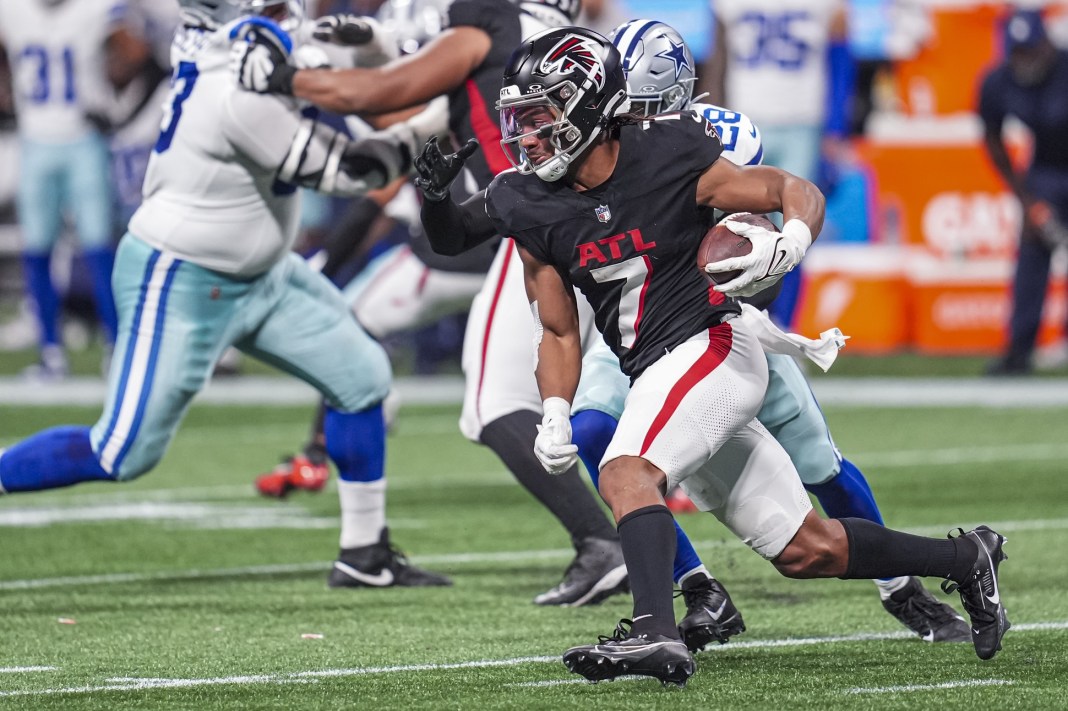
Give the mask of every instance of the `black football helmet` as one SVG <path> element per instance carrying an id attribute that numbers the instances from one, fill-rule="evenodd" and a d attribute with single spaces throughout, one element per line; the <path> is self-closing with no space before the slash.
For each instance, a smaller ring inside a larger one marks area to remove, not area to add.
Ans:
<path id="1" fill-rule="evenodd" d="M 629 110 L 627 86 L 619 52 L 611 42 L 594 31 L 577 27 L 561 27 L 543 31 L 528 38 L 513 53 L 506 67 L 497 108 L 501 113 L 502 147 L 517 170 L 524 174 L 533 173 L 546 182 L 558 181 L 604 131 L 613 118 Z M 522 141 L 533 134 L 542 139 L 549 139 L 554 154 L 535 166 L 522 147 Z M 533 125 L 526 118 L 533 109 L 544 109 L 540 123 Z"/>

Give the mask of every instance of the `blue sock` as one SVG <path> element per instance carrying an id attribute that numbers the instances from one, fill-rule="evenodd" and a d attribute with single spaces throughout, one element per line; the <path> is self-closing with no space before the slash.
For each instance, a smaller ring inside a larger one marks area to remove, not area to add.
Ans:
<path id="1" fill-rule="evenodd" d="M 883 525 L 883 520 L 870 487 L 860 470 L 848 460 L 842 459 L 840 473 L 826 483 L 815 485 L 806 485 L 806 489 L 814 494 L 827 515 L 832 518 L 861 518 Z"/>
<path id="2" fill-rule="evenodd" d="M 109 343 L 114 344 L 117 332 L 117 313 L 111 286 L 111 279 L 114 262 L 114 253 L 108 248 L 84 250 L 83 257 L 91 273 L 94 297 L 97 313 Z"/>
<path id="3" fill-rule="evenodd" d="M 617 422 L 615 418 L 604 412 L 597 410 L 583 410 L 571 416 L 572 436 L 572 441 L 578 448 L 579 457 L 585 466 L 596 488 L 599 483 L 599 464 L 616 430 Z"/>
<path id="4" fill-rule="evenodd" d="M 340 479 L 353 482 L 374 482 L 384 478 L 386 433 L 382 405 L 378 403 L 370 408 L 356 413 L 343 413 L 327 405 L 323 423 L 327 452 L 337 467 Z"/>
<path id="5" fill-rule="evenodd" d="M 95 480 L 115 480 L 112 476 L 103 470 L 91 448 L 89 427 L 80 426 L 65 426 L 45 430 L 22 441 L 5 451 L 0 458 L 0 487 L 8 493 L 52 489 Z"/>
<path id="6" fill-rule="evenodd" d="M 614 434 L 618 423 L 615 418 L 608 414 L 597 410 L 582 410 L 571 417 L 572 433 L 572 441 L 578 448 L 579 456 L 586 468 L 595 486 L 599 484 L 599 464 Z M 676 583 L 687 573 L 703 565 L 688 537 L 676 521 L 675 525 L 677 542 L 673 576 Z"/>
<path id="7" fill-rule="evenodd" d="M 49 253 L 24 253 L 22 259 L 26 288 L 34 302 L 41 332 L 42 345 L 55 345 L 60 343 L 58 328 L 59 302 L 50 274 L 50 263 L 51 257 Z"/>

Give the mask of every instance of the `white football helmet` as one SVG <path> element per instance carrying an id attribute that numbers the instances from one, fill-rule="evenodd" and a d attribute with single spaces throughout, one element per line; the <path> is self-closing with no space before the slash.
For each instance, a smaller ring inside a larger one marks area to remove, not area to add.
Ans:
<path id="1" fill-rule="evenodd" d="M 305 18 L 304 0 L 179 0 L 180 19 L 184 25 L 214 30 L 232 21 L 245 16 L 260 15 L 270 8 L 282 5 L 287 5 L 288 15 L 280 24 L 288 31 L 300 24 Z"/>
<path id="2" fill-rule="evenodd" d="M 610 37 L 622 56 L 623 69 L 627 77 L 628 91 L 632 109 L 638 113 L 646 116 L 687 109 L 692 99 L 696 77 L 693 56 L 680 34 L 667 24 L 653 20 L 639 19 L 624 23 L 611 32 Z"/>
<path id="3" fill-rule="evenodd" d="M 379 10 L 377 18 L 384 28 L 395 40 L 401 52 L 405 54 L 414 53 L 424 44 L 443 30 L 447 20 L 447 12 L 452 0 L 388 0 Z"/>

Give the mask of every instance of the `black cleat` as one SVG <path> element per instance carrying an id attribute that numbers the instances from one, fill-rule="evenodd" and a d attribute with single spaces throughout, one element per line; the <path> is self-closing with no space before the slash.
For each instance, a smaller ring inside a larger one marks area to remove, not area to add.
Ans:
<path id="1" fill-rule="evenodd" d="M 746 630 L 742 617 L 722 584 L 713 578 L 702 575 L 693 575 L 685 581 L 680 592 L 675 595 L 682 595 L 686 605 L 687 613 L 678 626 L 679 632 L 689 651 L 696 652 L 703 650 L 712 640 L 724 645 L 732 636 L 742 633 Z"/>
<path id="2" fill-rule="evenodd" d="M 576 607 L 599 603 L 610 596 L 628 591 L 628 577 L 619 542 L 605 539 L 588 538 L 579 542 L 576 556 L 566 570 L 562 582 L 551 589 L 535 597 L 533 602 L 538 605 L 553 605 L 567 607 Z"/>
<path id="3" fill-rule="evenodd" d="M 882 601 L 884 608 L 906 627 L 928 642 L 967 642 L 971 640 L 968 624 L 953 608 L 935 598 L 921 583 L 918 578 L 912 577 L 906 586 L 896 591 L 887 599 Z"/>
<path id="4" fill-rule="evenodd" d="M 339 558 L 334 564 L 328 579 L 328 586 L 333 588 L 344 587 L 403 587 L 448 586 L 452 584 L 451 580 L 445 576 L 415 567 L 410 563 L 405 555 L 389 542 L 388 528 L 383 528 L 379 542 L 366 546 L 341 550 Z"/>
<path id="5" fill-rule="evenodd" d="M 629 630 L 631 620 L 621 620 L 612 637 L 600 636 L 598 644 L 574 647 L 564 652 L 563 661 L 568 670 L 584 677 L 592 683 L 628 675 L 638 675 L 656 678 L 665 686 L 672 684 L 683 688 L 696 669 L 696 664 L 691 654 L 680 640 L 660 635 L 649 635 L 631 636 Z"/>
<path id="6" fill-rule="evenodd" d="M 1006 538 L 984 525 L 965 533 L 962 529 L 956 529 L 961 536 L 971 538 L 978 548 L 978 553 L 971 572 L 964 582 L 958 583 L 947 580 L 942 583 L 942 590 L 947 593 L 958 591 L 965 610 L 969 615 L 971 623 L 971 637 L 977 656 L 981 659 L 991 659 L 1002 647 L 1001 640 L 1010 626 L 1004 607 L 1001 602 L 998 581 L 998 569 L 1001 561 L 1007 557 L 1002 550 Z"/>

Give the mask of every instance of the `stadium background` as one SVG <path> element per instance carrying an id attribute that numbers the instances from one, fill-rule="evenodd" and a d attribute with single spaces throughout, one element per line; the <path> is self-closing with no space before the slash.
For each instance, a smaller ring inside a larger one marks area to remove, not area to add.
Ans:
<path id="1" fill-rule="evenodd" d="M 1020 207 L 997 176 L 981 145 L 981 124 L 974 111 L 980 74 L 1002 56 L 1000 22 L 1015 4 L 961 0 L 855 0 L 849 3 L 849 46 L 855 61 L 864 69 L 849 104 L 852 129 L 844 149 L 825 159 L 820 182 L 828 197 L 828 221 L 822 235 L 805 262 L 805 275 L 794 328 L 811 335 L 836 324 L 852 337 L 843 362 L 862 355 L 914 354 L 962 356 L 934 370 L 978 374 L 983 359 L 997 353 L 1004 343 L 1009 312 L 1009 285 L 1020 220 Z M 19 230 L 13 200 L 19 173 L 9 83 L 0 80 L 0 353 L 0 374 L 13 375 L 35 359 L 35 325 L 22 295 L 18 251 Z M 702 0 L 607 0 L 598 26 L 603 29 L 628 16 L 658 17 L 682 29 L 700 63 L 710 50 L 713 23 L 710 5 Z M 400 371 L 456 373 L 462 321 L 449 319 L 391 343 Z M 66 294 L 67 338 L 76 373 L 81 366 L 76 351 L 96 340 L 88 285 L 78 265 L 73 241 L 67 236 L 58 247 L 53 276 Z M 1056 257 L 1037 360 L 1039 368 L 1060 368 L 1068 359 L 1064 343 L 1066 258 L 1063 249 Z M 1044 8 L 1053 41 L 1068 46 L 1068 3 L 1035 4 Z M 318 11 L 370 11 L 377 2 L 320 0 Z M 1025 161 L 1029 145 L 1027 131 L 1015 124 L 1007 129 L 1017 157 Z M 327 224 L 333 211 L 321 203 L 307 222 Z M 886 361 L 862 359 L 848 371 L 868 365 L 878 371 Z M 169 6 L 169 0 L 134 0 L 148 6 Z M 125 227 L 116 218 L 116 240 Z"/>

